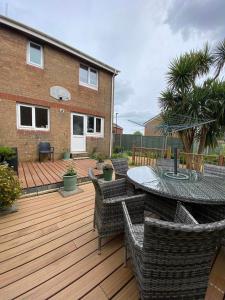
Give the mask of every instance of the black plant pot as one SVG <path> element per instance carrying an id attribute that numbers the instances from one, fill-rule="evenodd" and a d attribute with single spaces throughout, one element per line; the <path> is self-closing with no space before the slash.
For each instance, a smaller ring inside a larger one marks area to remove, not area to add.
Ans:
<path id="1" fill-rule="evenodd" d="M 16 147 L 12 147 L 12 148 L 15 152 L 15 156 L 10 159 L 7 159 L 6 161 L 10 167 L 12 167 L 17 174 L 18 174 L 18 152 Z"/>

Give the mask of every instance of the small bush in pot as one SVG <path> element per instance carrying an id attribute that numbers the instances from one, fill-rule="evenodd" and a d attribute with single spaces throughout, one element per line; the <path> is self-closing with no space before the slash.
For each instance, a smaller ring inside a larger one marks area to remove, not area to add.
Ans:
<path id="1" fill-rule="evenodd" d="M 20 183 L 14 171 L 6 165 L 0 165 L 0 211 L 7 212 L 12 212 L 17 210 L 14 204 L 21 194 L 22 190 Z"/>
<path id="2" fill-rule="evenodd" d="M 105 181 L 110 181 L 112 180 L 113 168 L 111 164 L 105 164 L 103 167 L 103 176 Z"/>
<path id="3" fill-rule="evenodd" d="M 96 168 L 101 171 L 103 170 L 104 162 L 104 158 L 105 158 L 102 154 L 98 154 L 97 156 L 96 154 L 96 160 L 97 160 L 96 164 Z"/>
<path id="4" fill-rule="evenodd" d="M 68 192 L 76 190 L 77 184 L 77 173 L 75 169 L 71 166 L 69 166 L 66 172 L 63 177 L 64 187 L 64 191 L 66 191 Z"/>

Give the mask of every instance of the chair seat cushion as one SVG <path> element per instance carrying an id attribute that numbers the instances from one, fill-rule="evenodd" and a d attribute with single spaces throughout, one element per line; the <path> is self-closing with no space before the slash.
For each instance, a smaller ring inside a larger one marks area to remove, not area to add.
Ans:
<path id="1" fill-rule="evenodd" d="M 43 153 L 52 153 L 54 151 L 50 150 L 41 150 L 38 152 Z"/>
<path id="2" fill-rule="evenodd" d="M 135 240 L 138 241 L 139 245 L 142 246 L 143 246 L 144 234 L 144 224 L 142 223 L 138 223 L 140 224 L 133 224 L 132 226 L 134 234 Z"/>

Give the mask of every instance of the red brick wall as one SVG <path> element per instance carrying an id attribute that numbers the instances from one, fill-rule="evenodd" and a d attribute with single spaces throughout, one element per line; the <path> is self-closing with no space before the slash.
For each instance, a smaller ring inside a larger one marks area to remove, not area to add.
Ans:
<path id="1" fill-rule="evenodd" d="M 98 91 L 88 88 L 79 85 L 79 67 L 80 61 L 75 57 L 47 44 L 43 44 L 44 54 L 44 69 L 40 69 L 26 64 L 26 49 L 29 38 L 13 30 L 1 26 L 0 31 L 1 48 L 0 63 L 0 142 L 1 145 L 17 146 L 19 151 L 19 158 L 22 160 L 32 160 L 37 159 L 37 145 L 40 140 L 45 140 L 50 141 L 55 148 L 57 158 L 61 157 L 63 150 L 69 148 L 70 150 L 70 112 L 75 112 L 100 116 L 105 118 L 104 125 L 104 138 L 87 138 L 87 148 L 91 153 L 94 147 L 98 147 L 97 151 L 102 152 L 106 155 L 109 155 L 110 141 L 111 91 L 111 74 L 103 70 L 99 70 L 98 78 L 99 82 Z M 46 132 L 17 130 L 16 125 L 16 102 L 21 103 L 28 103 L 50 107 L 50 132 Z M 62 86 L 70 91 L 71 95 L 71 101 L 62 103 L 50 97 L 50 87 L 56 85 Z M 64 108 L 64 113 L 60 112 L 60 108 Z"/>
<path id="2" fill-rule="evenodd" d="M 116 129 L 116 126 L 113 126 L 113 133 L 116 134 L 123 134 L 123 129 L 118 127 Z"/>
<path id="3" fill-rule="evenodd" d="M 145 136 L 160 136 L 162 135 L 161 131 L 156 127 L 160 125 L 162 121 L 161 117 L 158 117 L 154 119 L 145 124 L 145 128 L 144 133 Z"/>

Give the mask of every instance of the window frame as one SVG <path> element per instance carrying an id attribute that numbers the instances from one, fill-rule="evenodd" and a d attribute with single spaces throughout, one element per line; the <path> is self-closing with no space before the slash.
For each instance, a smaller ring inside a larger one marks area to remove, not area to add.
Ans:
<path id="1" fill-rule="evenodd" d="M 96 90 L 98 90 L 98 80 L 99 82 L 98 78 L 99 74 L 98 70 L 85 64 L 81 63 L 80 62 L 79 69 L 79 85 L 83 86 Z M 88 83 L 82 82 L 80 78 L 80 69 L 83 65 L 84 67 L 88 68 Z M 91 70 L 96 71 L 97 79 L 96 85 L 90 83 L 90 76 Z"/>
<path id="2" fill-rule="evenodd" d="M 43 69 L 44 67 L 44 63 L 43 50 L 43 46 L 32 41 L 28 41 L 27 48 L 27 64 Z M 37 64 L 31 61 L 30 57 L 30 53 L 31 45 L 32 44 L 36 45 L 40 47 L 41 55 L 41 64 Z"/>
<path id="3" fill-rule="evenodd" d="M 26 104 L 18 103 L 17 102 L 16 109 L 17 129 L 29 130 L 42 131 L 50 131 L 50 111 L 48 107 L 39 106 Z M 46 109 L 47 111 L 47 116 L 48 124 L 46 128 L 44 128 L 36 127 L 36 121 L 35 108 L 39 108 Z M 28 107 L 32 109 L 32 126 L 27 126 L 21 125 L 21 112 L 20 108 L 21 106 Z"/>
<path id="4" fill-rule="evenodd" d="M 104 118 L 100 117 L 92 116 L 93 115 L 88 115 L 86 116 L 87 120 L 86 133 L 87 136 L 100 137 L 104 137 Z M 93 117 L 94 119 L 94 132 L 90 133 L 92 132 L 88 132 L 88 117 Z M 101 130 L 100 132 L 96 132 L 96 119 L 101 119 Z"/>

